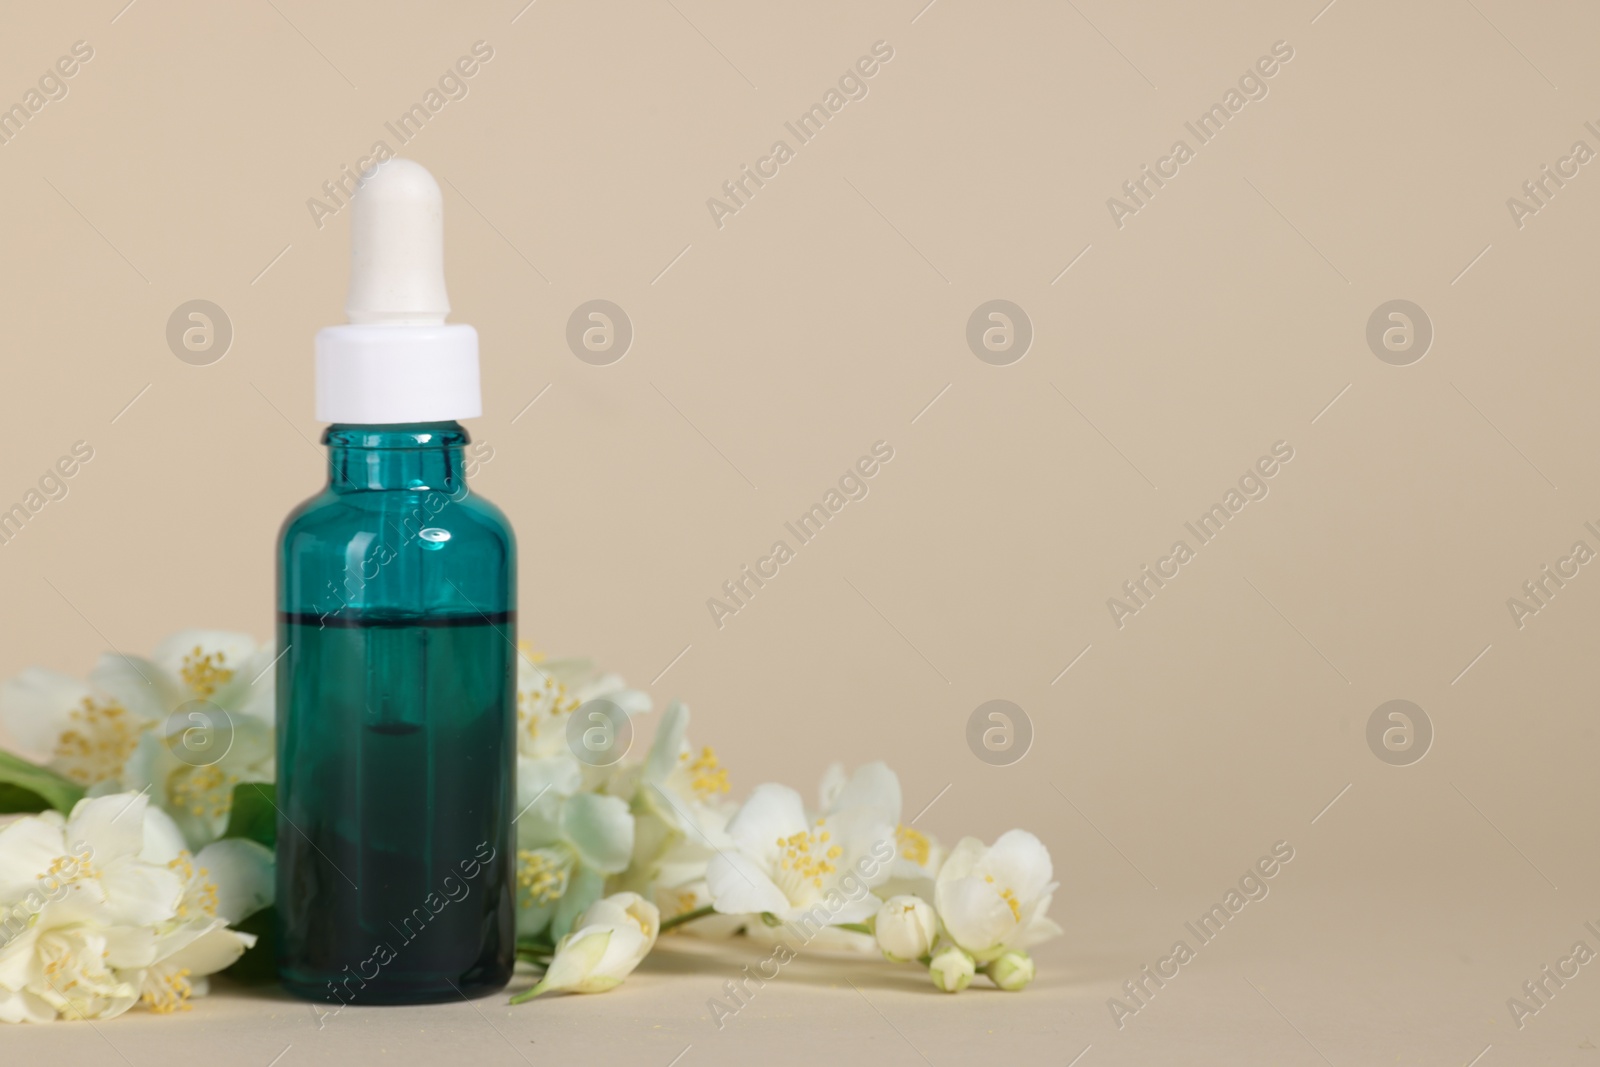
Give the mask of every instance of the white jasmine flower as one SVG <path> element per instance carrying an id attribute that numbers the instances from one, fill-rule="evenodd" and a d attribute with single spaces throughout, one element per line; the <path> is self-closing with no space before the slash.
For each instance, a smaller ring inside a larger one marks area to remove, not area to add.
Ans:
<path id="1" fill-rule="evenodd" d="M 905 824 L 899 824 L 896 830 L 896 839 L 898 850 L 895 866 L 895 879 L 934 881 L 948 853 L 947 849 L 934 837 Z"/>
<path id="2" fill-rule="evenodd" d="M 1062 932 L 1046 915 L 1054 888 L 1050 855 L 1038 838 L 1022 829 L 1005 832 L 991 848 L 974 838 L 962 838 L 944 862 L 936 881 L 935 904 L 940 919 L 950 939 L 981 962 L 993 961 L 1009 949 L 1028 947 Z"/>
<path id="3" fill-rule="evenodd" d="M 234 784 L 272 780 L 273 651 L 243 634 L 195 630 L 179 632 L 161 643 L 149 659 L 110 653 L 102 657 L 85 682 L 46 669 L 30 669 L 0 688 L 0 713 L 8 730 L 23 747 L 69 779 L 96 792 L 150 788 L 154 801 L 177 818 L 192 846 L 203 846 L 224 831 Z M 217 749 L 231 744 L 225 757 Z"/>
<path id="4" fill-rule="evenodd" d="M 884 813 L 895 821 L 895 841 L 897 852 L 891 877 L 883 886 L 879 896 L 914 895 L 929 899 L 933 897 L 934 881 L 947 851 L 934 837 L 899 821 L 901 812 L 898 787 L 892 795 L 893 805 L 884 807 Z M 819 790 L 822 810 L 828 810 L 840 803 L 845 790 L 852 780 L 841 764 L 836 762 L 828 767 L 824 773 Z"/>
<path id="5" fill-rule="evenodd" d="M 622 795 L 631 795 L 635 821 L 635 847 L 629 867 L 617 880 L 621 886 L 649 891 L 665 916 L 673 918 L 697 912 L 713 904 L 705 879 L 709 860 L 718 850 L 733 847 L 725 828 L 739 804 L 730 800 L 728 774 L 709 745 L 696 751 L 686 736 L 690 709 L 676 700 L 665 710 L 646 760 L 618 776 L 617 785 Z M 745 926 L 746 916 L 709 914 L 674 928 L 685 936 L 726 939 Z"/>
<path id="6" fill-rule="evenodd" d="M 930 977 L 936 987 L 944 992 L 953 993 L 965 990 L 977 972 L 973 956 L 955 945 L 947 945 L 932 957 L 929 966 Z"/>
<path id="7" fill-rule="evenodd" d="M 594 993 L 606 991 L 621 983 L 641 962 L 655 944 L 660 927 L 660 915 L 656 906 L 634 893 L 620 893 L 595 902 L 578 917 L 572 932 L 563 937 L 557 945 L 554 957 L 544 976 L 534 987 L 512 998 L 512 1003 L 520 1003 L 548 992 Z"/>
<path id="8" fill-rule="evenodd" d="M 96 691 L 86 682 L 45 668 L 31 668 L 0 686 L 0 715 L 6 730 L 22 750 L 80 786 L 88 787 L 118 778 L 141 733 L 151 725 L 151 720 L 134 714 L 114 699 Z"/>
<path id="9" fill-rule="evenodd" d="M 826 813 L 848 808 L 861 808 L 871 810 L 875 817 L 898 827 L 902 803 L 901 791 L 897 775 L 884 763 L 877 761 L 860 766 L 853 774 L 847 774 L 842 764 L 835 762 L 825 770 L 819 789 L 819 810 Z"/>
<path id="10" fill-rule="evenodd" d="M 591 660 L 576 658 L 549 660 L 534 652 L 531 646 L 523 642 L 517 662 L 518 756 L 518 782 L 519 808 L 547 789 L 561 795 L 573 795 L 586 787 L 593 788 L 604 776 L 603 771 L 583 765 L 570 750 L 567 729 L 572 713 L 587 701 L 604 698 L 614 703 L 630 716 L 650 712 L 652 704 L 648 694 L 629 688 L 620 675 L 600 671 Z"/>
<path id="11" fill-rule="evenodd" d="M 271 901 L 272 856 L 262 845 L 239 840 L 216 843 L 192 858 L 175 823 L 139 793 L 83 799 L 65 819 L 56 811 L 10 821 L 0 829 L 0 934 L 9 939 L 0 942 L 0 1020 L 13 1022 L 112 1018 L 141 1001 L 157 1012 L 185 1008 L 190 997 L 206 993 L 205 977 L 233 963 L 255 938 L 227 928 Z"/>
<path id="12" fill-rule="evenodd" d="M 67 818 L 53 810 L 14 821 L 0 831 L 0 902 L 29 912 L 28 929 L 15 937 L 7 951 L 41 931 L 43 916 L 55 923 L 84 922 L 103 927 L 149 925 L 173 918 L 184 887 L 181 876 L 167 867 L 166 856 L 152 861 L 142 855 L 148 837 L 158 845 L 172 824 L 158 814 L 149 816 L 146 798 L 117 795 L 81 800 Z"/>
<path id="13" fill-rule="evenodd" d="M 517 931 L 519 938 L 535 937 L 548 930 L 556 939 L 569 932 L 576 917 L 601 897 L 607 877 L 625 870 L 633 850 L 634 820 L 625 799 L 585 792 L 566 797 L 549 792 L 525 808 L 517 820 L 517 874 L 518 890 Z"/>
<path id="14" fill-rule="evenodd" d="M 152 945 L 152 961 L 142 987 L 142 1000 L 155 1011 L 187 1010 L 187 998 L 208 992 L 207 976 L 229 967 L 255 939 L 228 928 L 273 903 L 275 886 L 273 852 L 251 840 L 231 839 L 216 841 L 191 856 L 176 823 L 154 806 L 146 812 L 145 844 L 140 857 L 145 862 L 163 863 L 182 878 L 183 887 L 173 923 L 157 930 Z"/>
<path id="15" fill-rule="evenodd" d="M 649 753 L 642 764 L 631 765 L 615 777 L 611 787 L 620 795 L 629 796 L 636 821 L 634 852 L 628 871 L 620 878 L 623 885 L 636 889 L 656 884 L 679 888 L 703 881 L 710 856 L 733 845 L 725 829 L 737 806 L 727 798 L 731 788 L 727 774 L 709 745 L 697 753 L 686 737 L 690 709 L 676 700 L 664 712 Z"/>
<path id="16" fill-rule="evenodd" d="M 682 702 L 674 701 L 664 714 L 654 742 L 643 765 L 640 790 L 673 831 L 681 835 L 698 838 L 708 849 L 718 847 L 726 841 L 725 827 L 737 806 L 728 800 L 731 787 L 727 772 L 709 745 L 696 751 L 687 738 L 690 710 Z"/>
<path id="17" fill-rule="evenodd" d="M 518 752 L 531 760 L 569 754 L 566 732 L 567 722 L 572 712 L 588 701 L 602 698 L 612 701 L 631 715 L 647 713 L 653 705 L 648 694 L 630 688 L 618 674 L 601 671 L 591 660 L 580 658 L 546 659 L 525 642 L 519 648 L 517 683 L 518 724 Z"/>
<path id="18" fill-rule="evenodd" d="M 889 898 L 878 911 L 874 926 L 877 943 L 886 958 L 898 962 L 916 961 L 929 954 L 938 932 L 938 920 L 934 908 L 919 896 L 900 895 Z"/>
<path id="19" fill-rule="evenodd" d="M 275 768 L 275 740 L 273 724 L 254 715 L 236 714 L 217 719 L 211 709 L 198 709 L 156 725 L 143 734 L 123 770 L 120 783 L 124 789 L 145 790 L 173 818 L 190 848 L 199 849 L 216 840 L 226 831 L 236 785 L 246 782 L 272 782 Z"/>
<path id="20" fill-rule="evenodd" d="M 883 902 L 870 891 L 889 877 L 895 852 L 894 833 L 900 806 L 899 781 L 884 763 L 864 765 L 834 796 L 831 808 L 815 818 L 808 816 L 798 793 L 785 786 L 770 783 L 759 786 L 726 826 L 733 848 L 720 851 L 708 862 L 706 879 L 716 910 L 726 914 L 768 913 L 782 921 L 805 919 L 808 924 L 860 923 L 875 913 Z"/>
<path id="21" fill-rule="evenodd" d="M 141 991 L 137 970 L 130 975 L 110 966 L 111 950 L 105 931 L 81 925 L 44 930 L 32 943 L 33 965 L 39 976 L 14 993 L 12 1006 L 0 1001 L 0 1019 L 9 1022 L 48 1022 L 62 1016 L 70 1020 L 114 1018 L 138 1002 Z"/>
<path id="22" fill-rule="evenodd" d="M 885 897 L 893 895 L 909 895 L 932 901 L 937 875 L 949 850 L 932 835 L 918 830 L 912 826 L 902 823 L 896 826 L 896 840 L 897 852 L 891 877 L 882 888 L 880 894 Z"/>

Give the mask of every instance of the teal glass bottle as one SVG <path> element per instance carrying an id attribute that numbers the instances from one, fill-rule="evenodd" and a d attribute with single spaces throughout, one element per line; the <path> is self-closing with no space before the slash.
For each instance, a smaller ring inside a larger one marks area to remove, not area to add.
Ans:
<path id="1" fill-rule="evenodd" d="M 385 425 L 333 424 L 327 431 L 329 484 L 290 515 L 281 529 L 278 560 L 277 767 L 277 952 L 281 982 L 297 995 L 347 1004 L 412 1003 L 485 995 L 506 985 L 514 965 L 515 555 L 514 535 L 502 512 L 468 488 L 469 469 L 493 455 L 454 421 Z"/>

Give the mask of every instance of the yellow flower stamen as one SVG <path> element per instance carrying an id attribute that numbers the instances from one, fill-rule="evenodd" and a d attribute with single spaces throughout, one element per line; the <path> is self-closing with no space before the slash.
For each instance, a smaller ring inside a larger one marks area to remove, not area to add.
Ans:
<path id="1" fill-rule="evenodd" d="M 901 824 L 897 827 L 896 836 L 901 855 L 910 861 L 920 866 L 924 866 L 928 863 L 931 853 L 931 844 L 925 835 L 909 826 Z"/>
<path id="2" fill-rule="evenodd" d="M 705 745 L 700 755 L 689 764 L 688 768 L 691 773 L 691 787 L 700 799 L 709 800 L 721 794 L 729 793 L 731 788 L 726 769 L 721 766 L 713 748 Z"/>
<path id="3" fill-rule="evenodd" d="M 114 700 L 102 703 L 85 696 L 79 706 L 70 712 L 70 724 L 60 736 L 52 753 L 64 776 L 81 785 L 92 785 L 118 774 L 137 745 L 139 734 L 138 726 L 124 708 Z"/>
<path id="4" fill-rule="evenodd" d="M 233 800 L 233 787 L 239 783 L 238 776 L 225 772 L 215 765 L 196 767 L 184 767 L 174 772 L 169 779 L 167 789 L 170 805 L 197 817 L 223 818 L 230 813 Z"/>
<path id="5" fill-rule="evenodd" d="M 223 686 L 233 679 L 235 672 L 224 666 L 226 659 L 225 653 L 219 650 L 211 653 L 204 652 L 201 646 L 196 645 L 191 652 L 185 655 L 180 672 L 181 677 L 197 699 L 205 700 L 210 698 Z"/>
<path id="6" fill-rule="evenodd" d="M 525 891 L 527 896 L 522 902 L 522 907 L 530 907 L 537 903 L 553 902 L 563 896 L 566 890 L 571 867 L 561 863 L 544 850 L 523 850 L 517 852 L 519 862 L 517 881 L 521 890 Z"/>
<path id="7" fill-rule="evenodd" d="M 1009 887 L 1000 887 L 999 892 L 1000 897 L 1009 907 L 1013 915 L 1014 921 L 1020 921 L 1020 904 L 1013 889 Z M 985 881 L 993 885 L 996 881 L 993 875 L 985 875 Z"/>
<path id="8" fill-rule="evenodd" d="M 152 1011 L 164 1014 L 191 1009 L 190 999 L 193 990 L 189 980 L 190 970 L 186 968 L 146 980 L 153 983 L 154 987 L 145 989 L 141 999 Z"/>
<path id="9" fill-rule="evenodd" d="M 530 689 L 519 688 L 517 692 L 517 704 L 519 724 L 527 733 L 530 740 L 539 738 L 542 720 L 556 721 L 576 710 L 580 703 L 569 691 L 565 683 L 559 682 L 550 674 L 541 671 L 538 682 Z M 543 657 L 533 656 L 535 662 Z"/>
<path id="10" fill-rule="evenodd" d="M 168 863 L 168 867 L 178 873 L 185 886 L 185 891 L 178 904 L 176 914 L 179 919 L 194 918 L 196 910 L 205 917 L 216 917 L 218 907 L 218 889 L 215 883 L 208 881 L 209 871 L 205 868 L 196 869 L 188 852 L 184 851 Z"/>
<path id="11" fill-rule="evenodd" d="M 80 859 L 75 856 L 61 855 L 54 859 L 44 875 L 39 876 L 39 880 L 48 882 L 54 885 L 66 883 L 81 878 L 99 878 L 99 872 L 88 859 Z"/>
<path id="12" fill-rule="evenodd" d="M 800 831 L 787 837 L 778 837 L 775 842 L 783 851 L 780 860 L 780 869 L 790 872 L 803 882 L 810 881 L 814 888 L 822 888 L 824 876 L 836 872 L 837 868 L 832 861 L 841 858 L 842 848 L 835 844 L 824 849 L 818 848 L 825 843 L 829 836 L 826 832 Z M 818 828 L 823 825 L 819 819 Z"/>

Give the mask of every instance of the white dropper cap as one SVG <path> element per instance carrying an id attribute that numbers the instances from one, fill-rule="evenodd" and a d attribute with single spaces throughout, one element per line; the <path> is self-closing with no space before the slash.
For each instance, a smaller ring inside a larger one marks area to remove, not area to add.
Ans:
<path id="1" fill-rule="evenodd" d="M 477 332 L 469 325 L 444 323 L 450 308 L 444 281 L 442 193 L 425 167 L 409 160 L 391 159 L 365 173 L 351 203 L 351 270 L 346 312 L 350 324 L 325 328 L 317 333 L 317 418 L 325 422 L 369 424 L 448 421 L 481 415 Z"/>

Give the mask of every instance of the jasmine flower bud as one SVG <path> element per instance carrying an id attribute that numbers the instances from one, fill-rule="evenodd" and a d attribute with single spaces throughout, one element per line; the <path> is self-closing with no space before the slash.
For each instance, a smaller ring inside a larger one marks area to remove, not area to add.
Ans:
<path id="1" fill-rule="evenodd" d="M 1021 951 L 1008 951 L 987 966 L 985 972 L 999 989 L 1010 991 L 1019 991 L 1026 987 L 1034 978 L 1036 973 L 1035 965 L 1030 955 Z"/>
<path id="2" fill-rule="evenodd" d="M 897 895 L 888 900 L 877 913 L 875 931 L 878 945 L 887 959 L 897 962 L 918 960 L 930 953 L 937 931 L 937 917 L 932 905 L 914 895 Z"/>
<path id="3" fill-rule="evenodd" d="M 934 955 L 929 965 L 930 975 L 934 985 L 942 991 L 952 993 L 958 992 L 968 987 L 976 972 L 975 961 L 971 955 L 957 946 L 949 945 Z"/>

